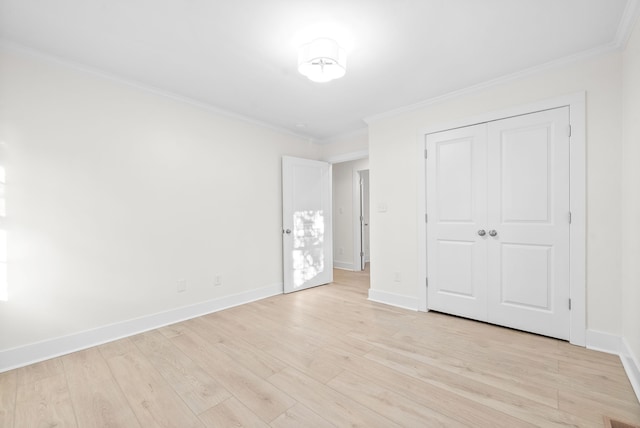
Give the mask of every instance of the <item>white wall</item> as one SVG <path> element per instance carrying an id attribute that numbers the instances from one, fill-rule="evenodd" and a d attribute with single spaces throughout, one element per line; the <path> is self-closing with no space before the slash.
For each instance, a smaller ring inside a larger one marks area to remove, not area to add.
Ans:
<path id="1" fill-rule="evenodd" d="M 587 252 L 587 328 L 618 335 L 621 333 L 621 290 L 620 277 L 621 231 L 620 222 L 615 220 L 621 215 L 621 192 L 620 188 L 621 146 L 622 54 L 613 53 L 513 80 L 397 115 L 377 118 L 369 123 L 369 144 L 371 179 L 371 222 L 376 225 L 371 231 L 371 253 L 374 260 L 371 269 L 371 288 L 376 293 L 389 293 L 408 303 L 417 301 L 418 287 L 424 285 L 417 277 L 418 256 L 417 215 L 417 143 L 419 130 L 428 126 L 441 124 L 580 91 L 587 91 L 587 219 L 588 223 Z M 400 275 L 401 281 L 393 281 L 396 272 Z M 380 204 L 386 205 L 386 212 L 380 212 Z"/>
<path id="2" fill-rule="evenodd" d="M 622 301 L 622 322 L 623 336 L 636 359 L 636 365 L 640 360 L 640 166 L 640 28 L 640 23 L 637 22 L 624 54 L 623 63 L 623 127 L 622 160 Z M 640 398 L 640 390 L 636 390 L 636 391 Z"/>
<path id="3" fill-rule="evenodd" d="M 368 159 L 357 160 L 333 164 L 333 218 L 334 266 L 340 268 L 352 270 L 359 269 L 359 260 L 354 258 L 354 217 L 359 214 L 354 209 L 359 205 L 359 195 L 354 187 L 354 181 L 357 177 L 357 171 L 366 170 L 369 168 L 369 164 Z"/>
<path id="4" fill-rule="evenodd" d="M 0 141 L 4 144 L 7 158 L 7 207 L 9 231 L 9 301 L 0 303 L 0 351 L 181 307 L 266 287 L 282 287 L 281 231 L 281 155 L 315 158 L 318 150 L 303 139 L 237 119 L 226 117 L 205 109 L 23 53 L 0 51 Z M 176 280 L 187 280 L 187 292 L 176 293 Z M 222 276 L 222 286 L 213 287 L 214 275 Z"/>

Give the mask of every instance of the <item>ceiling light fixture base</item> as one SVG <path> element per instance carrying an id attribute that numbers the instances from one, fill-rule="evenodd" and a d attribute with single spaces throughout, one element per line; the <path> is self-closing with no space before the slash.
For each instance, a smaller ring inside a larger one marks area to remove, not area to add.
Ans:
<path id="1" fill-rule="evenodd" d="M 299 72 L 314 82 L 327 82 L 344 76 L 346 72 L 346 51 L 335 40 L 328 38 L 318 38 L 308 43 L 303 45 L 299 48 L 298 65 Z"/>

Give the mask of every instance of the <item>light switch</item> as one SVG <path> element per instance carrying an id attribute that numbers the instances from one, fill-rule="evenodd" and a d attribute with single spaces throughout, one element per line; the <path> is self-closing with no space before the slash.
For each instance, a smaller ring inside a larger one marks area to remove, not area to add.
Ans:
<path id="1" fill-rule="evenodd" d="M 379 203 L 378 206 L 378 212 L 382 213 L 387 212 L 387 204 L 385 203 Z"/>

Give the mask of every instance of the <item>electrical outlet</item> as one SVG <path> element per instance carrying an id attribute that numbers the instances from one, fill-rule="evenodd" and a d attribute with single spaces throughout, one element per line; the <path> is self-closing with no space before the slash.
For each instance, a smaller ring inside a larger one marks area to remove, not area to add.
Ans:
<path id="1" fill-rule="evenodd" d="M 339 248 L 339 252 L 338 250 L 339 255 L 343 255 L 343 248 Z"/>
<path id="2" fill-rule="evenodd" d="M 394 272 L 394 281 L 397 282 L 401 282 L 401 276 L 400 272 Z"/>
<path id="3" fill-rule="evenodd" d="M 216 275 L 214 278 L 214 286 L 221 286 L 222 284 L 222 279 L 220 275 Z"/>
<path id="4" fill-rule="evenodd" d="M 177 291 L 180 292 L 185 292 L 186 290 L 187 284 L 185 279 L 179 279 L 177 282 Z"/>

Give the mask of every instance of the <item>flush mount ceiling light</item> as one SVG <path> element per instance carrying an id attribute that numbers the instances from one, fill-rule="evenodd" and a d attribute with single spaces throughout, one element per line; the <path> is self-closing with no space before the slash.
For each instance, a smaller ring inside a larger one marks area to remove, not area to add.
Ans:
<path id="1" fill-rule="evenodd" d="M 318 38 L 299 47 L 298 66 L 299 72 L 314 82 L 327 82 L 344 76 L 346 71 L 346 51 L 335 40 L 328 38 Z"/>

